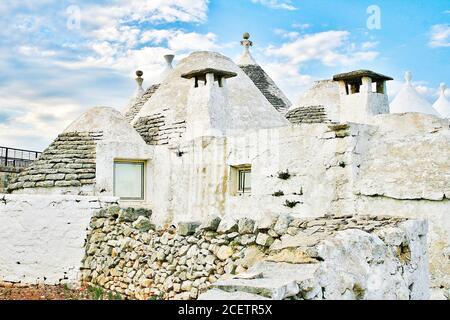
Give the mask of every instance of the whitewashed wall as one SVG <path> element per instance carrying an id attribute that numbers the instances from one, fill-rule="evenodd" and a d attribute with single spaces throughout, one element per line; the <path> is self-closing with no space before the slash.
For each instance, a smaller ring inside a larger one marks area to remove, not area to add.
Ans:
<path id="1" fill-rule="evenodd" d="M 354 207 L 355 213 L 379 215 L 388 215 L 428 219 L 430 228 L 428 236 L 431 280 L 433 287 L 441 287 L 450 288 L 450 178 L 450 138 L 449 121 L 440 119 L 436 117 L 417 113 L 382 115 L 375 117 L 376 128 L 370 131 L 360 131 L 359 142 L 360 147 L 354 155 L 353 193 L 355 194 Z"/>
<path id="2" fill-rule="evenodd" d="M 424 218 L 429 220 L 430 230 L 429 236 L 431 269 L 433 276 L 433 285 L 450 287 L 448 261 L 450 250 L 450 240 L 448 235 L 450 216 L 450 133 L 448 121 L 421 114 L 388 115 L 374 116 L 373 125 L 349 124 L 335 127 L 325 124 L 293 125 L 281 128 L 246 132 L 223 138 L 202 137 L 186 143 L 181 149 L 184 153 L 180 158 L 173 150 L 155 149 L 152 167 L 153 191 L 150 196 L 155 220 L 164 223 L 195 219 L 201 220 L 209 214 L 255 217 L 268 213 L 286 213 L 303 217 L 330 214 L 374 214 Z M 247 196 L 233 196 L 230 191 L 230 166 L 252 164 L 252 193 Z M 288 170 L 292 176 L 287 180 L 278 179 L 277 172 Z M 286 200 L 299 203 L 292 209 L 284 205 Z M 279 190 L 285 195 L 277 197 L 272 195 Z"/>
<path id="3" fill-rule="evenodd" d="M 79 276 L 81 263 L 84 253 L 84 245 L 91 216 L 97 210 L 103 207 L 117 203 L 115 198 L 106 197 L 63 196 L 57 195 L 0 195 L 0 281 L 34 284 L 40 283 L 53 284 L 65 283 L 76 284 Z"/>

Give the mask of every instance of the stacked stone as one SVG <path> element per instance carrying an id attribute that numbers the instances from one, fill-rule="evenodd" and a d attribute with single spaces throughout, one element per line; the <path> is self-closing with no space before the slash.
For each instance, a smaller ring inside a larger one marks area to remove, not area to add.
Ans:
<path id="1" fill-rule="evenodd" d="M 209 217 L 201 224 L 197 222 L 186 222 L 165 230 L 156 230 L 150 219 L 150 212 L 146 210 L 124 209 L 117 207 L 100 210 L 93 218 L 86 246 L 86 255 L 82 266 L 83 281 L 131 299 L 147 299 L 151 298 L 170 299 L 195 299 L 220 278 L 244 272 L 254 264 L 263 260 L 276 262 L 299 263 L 317 263 L 322 260 L 317 255 L 316 245 L 336 232 L 348 229 L 359 229 L 371 233 L 383 227 L 396 225 L 405 220 L 400 218 L 386 217 L 346 216 L 328 216 L 323 218 L 299 219 L 287 215 L 273 216 L 265 216 L 258 221 L 245 218 L 237 220 L 226 218 L 222 220 L 216 216 Z"/>
<path id="2" fill-rule="evenodd" d="M 278 96 L 282 94 L 278 87 L 274 83 L 263 69 L 258 65 L 245 65 L 240 67 L 253 82 L 256 86 L 277 111 L 284 113 L 287 111 L 290 106 L 283 99 Z"/>
<path id="3" fill-rule="evenodd" d="M 97 141 L 102 139 L 102 132 L 74 132 L 72 133 L 64 133 L 58 136 L 54 142 L 42 153 L 40 157 L 18 175 L 8 189 L 11 192 L 21 189 L 34 188 L 73 187 L 80 187 L 86 185 L 91 185 L 95 183 L 96 163 L 96 145 Z"/>
<path id="4" fill-rule="evenodd" d="M 125 118 L 131 123 L 132 121 L 136 116 L 145 104 L 159 88 L 161 84 L 156 84 L 151 86 L 150 86 L 138 100 L 125 114 Z"/>
<path id="5" fill-rule="evenodd" d="M 319 123 L 330 122 L 328 118 L 324 106 L 310 106 L 308 107 L 300 107 L 290 111 L 286 114 L 286 118 L 293 124 L 308 123 Z"/>
<path id="6" fill-rule="evenodd" d="M 25 169 L 22 167 L 18 167 L 0 166 L 0 193 L 2 193 L 6 192 L 11 181 L 13 181 L 17 174 L 18 174 Z"/>
<path id="7" fill-rule="evenodd" d="M 181 138 L 186 129 L 186 125 L 185 121 L 175 122 L 170 124 L 166 122 L 166 118 L 164 114 L 160 113 L 156 113 L 150 116 L 139 118 L 139 119 L 134 126 L 136 130 L 142 137 L 147 144 L 152 145 L 168 145 L 173 139 L 177 139 Z"/>

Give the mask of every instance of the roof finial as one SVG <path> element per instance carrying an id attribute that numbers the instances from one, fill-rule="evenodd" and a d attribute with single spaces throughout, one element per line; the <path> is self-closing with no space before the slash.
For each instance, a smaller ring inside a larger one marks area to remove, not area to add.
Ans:
<path id="1" fill-rule="evenodd" d="M 240 42 L 244 49 L 243 53 L 238 64 L 242 66 L 243 65 L 255 65 L 257 64 L 251 55 L 249 49 L 252 45 L 253 47 L 253 42 L 249 40 L 250 38 L 250 34 L 246 31 L 243 35 L 243 40 Z"/>
<path id="2" fill-rule="evenodd" d="M 445 83 L 441 83 L 440 86 L 440 92 L 441 96 L 445 96 L 445 92 L 447 88 L 446 84 Z"/>
<path id="3" fill-rule="evenodd" d="M 406 83 L 410 85 L 411 83 L 412 77 L 412 73 L 410 71 L 406 71 L 405 74 L 405 79 Z"/>
<path id="4" fill-rule="evenodd" d="M 246 31 L 243 35 L 243 41 L 242 39 L 241 44 L 244 48 L 244 54 L 249 54 L 249 49 L 252 45 L 253 47 L 253 42 L 249 40 L 250 38 L 250 34 L 247 32 Z"/>
<path id="5" fill-rule="evenodd" d="M 142 86 L 144 79 L 142 78 L 143 74 L 143 71 L 139 70 L 137 70 L 136 73 L 137 78 L 135 79 L 137 83 L 137 89 L 136 94 L 138 94 L 144 92 L 144 90 Z"/>

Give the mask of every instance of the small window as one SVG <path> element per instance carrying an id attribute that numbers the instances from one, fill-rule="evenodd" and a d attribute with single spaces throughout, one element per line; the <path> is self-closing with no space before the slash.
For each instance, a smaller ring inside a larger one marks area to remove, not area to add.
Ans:
<path id="1" fill-rule="evenodd" d="M 114 161 L 114 195 L 118 197 L 123 200 L 144 200 L 144 162 L 134 161 Z"/>
<path id="2" fill-rule="evenodd" d="M 239 183 L 238 190 L 239 193 L 249 193 L 251 190 L 251 169 L 247 168 L 249 169 L 239 169 L 238 173 L 239 175 L 239 180 L 238 178 Z"/>
<path id="3" fill-rule="evenodd" d="M 247 164 L 241 164 L 243 165 L 231 166 L 230 165 L 229 188 L 230 195 L 234 196 L 251 195 L 251 165 Z"/>

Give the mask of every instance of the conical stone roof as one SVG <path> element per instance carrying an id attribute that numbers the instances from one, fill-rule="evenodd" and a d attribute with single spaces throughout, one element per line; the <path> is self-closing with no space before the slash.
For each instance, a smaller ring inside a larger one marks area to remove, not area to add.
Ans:
<path id="1" fill-rule="evenodd" d="M 210 68 L 234 73 L 238 76 L 226 80 L 226 85 L 228 105 L 227 110 L 229 120 L 226 124 L 228 130 L 244 130 L 285 126 L 288 122 L 283 115 L 277 112 L 242 69 L 230 59 L 218 53 L 205 51 L 198 51 L 181 60 L 163 82 L 160 87 L 147 102 L 132 122 L 136 129 L 144 138 L 148 144 L 168 144 L 172 138 L 182 138 L 186 125 L 188 100 L 192 84 L 191 80 L 182 78 L 182 75 L 193 71 Z"/>
<path id="2" fill-rule="evenodd" d="M 242 69 L 276 110 L 284 114 L 291 107 L 291 103 L 289 100 L 270 77 L 255 60 L 252 56 L 249 49 L 253 44 L 253 42 L 249 40 L 250 36 L 248 33 L 245 33 L 241 42 L 241 44 L 244 48 L 244 51 L 238 62 L 239 67 Z"/>
<path id="3" fill-rule="evenodd" d="M 410 72 L 406 72 L 405 77 L 406 82 L 395 98 L 390 105 L 390 113 L 400 113 L 415 112 L 439 116 L 437 112 L 431 105 L 431 104 L 422 97 L 420 95 L 412 85 L 411 80 L 412 80 L 412 76 Z"/>
<path id="4" fill-rule="evenodd" d="M 38 193 L 45 193 L 60 192 L 66 194 L 93 194 L 96 176 L 96 146 L 99 141 L 121 141 L 125 142 L 143 140 L 119 112 L 113 108 L 97 107 L 89 110 L 78 118 L 61 133 L 39 157 L 36 161 L 22 171 L 9 186 L 9 192 L 28 192 L 32 189 L 39 189 Z"/>
<path id="5" fill-rule="evenodd" d="M 440 88 L 440 96 L 437 101 L 433 104 L 433 108 L 444 118 L 450 118 L 450 102 L 445 95 L 446 85 L 443 83 L 441 83 Z"/>

